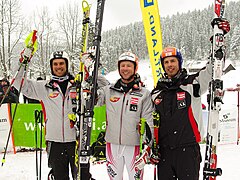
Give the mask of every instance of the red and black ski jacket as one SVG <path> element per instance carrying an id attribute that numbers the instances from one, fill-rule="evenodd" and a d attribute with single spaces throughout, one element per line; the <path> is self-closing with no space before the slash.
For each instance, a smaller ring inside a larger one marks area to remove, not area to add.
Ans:
<path id="1" fill-rule="evenodd" d="M 201 141 L 201 137 L 203 133 L 202 109 L 201 96 L 208 88 L 209 81 L 211 80 L 211 65 L 207 65 L 206 67 L 196 74 L 190 75 L 187 74 L 186 70 L 183 70 L 175 77 L 171 79 L 164 78 L 160 79 L 156 87 L 152 92 L 152 99 L 155 105 L 155 110 L 159 113 L 160 117 L 159 138 L 159 145 L 163 147 L 168 147 L 172 149 L 178 147 L 190 145 L 195 144 Z"/>

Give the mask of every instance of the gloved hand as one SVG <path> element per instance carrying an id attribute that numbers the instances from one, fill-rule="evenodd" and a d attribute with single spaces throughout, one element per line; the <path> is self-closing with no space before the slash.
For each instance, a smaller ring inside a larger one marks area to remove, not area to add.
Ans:
<path id="1" fill-rule="evenodd" d="M 225 18 L 214 18 L 212 22 L 211 23 L 211 24 L 214 29 L 214 25 L 215 25 L 217 24 L 219 29 L 223 30 L 223 34 L 225 35 L 226 34 L 230 31 L 230 25 L 229 21 Z"/>
<path id="2" fill-rule="evenodd" d="M 82 53 L 81 62 L 83 62 L 85 66 L 89 66 L 89 62 L 91 65 L 92 61 L 91 63 L 92 60 L 92 57 L 90 53 Z"/>
<path id="3" fill-rule="evenodd" d="M 160 159 L 160 154 L 159 153 L 157 154 L 152 153 L 150 157 L 150 162 L 154 165 L 159 163 Z"/>
<path id="4" fill-rule="evenodd" d="M 149 160 L 150 147 L 148 145 L 147 148 L 145 148 L 140 156 L 141 157 L 136 158 L 135 164 L 135 168 L 139 169 L 137 170 L 142 170 L 144 168 L 145 164 L 147 164 Z"/>
<path id="5" fill-rule="evenodd" d="M 152 148 L 152 152 L 150 158 L 150 162 L 154 165 L 159 163 L 160 159 L 159 145 L 158 145 L 153 142 Z"/>
<path id="6" fill-rule="evenodd" d="M 150 162 L 153 164 L 158 164 L 160 160 L 160 155 L 158 154 L 151 154 L 150 158 Z"/>
<path id="7" fill-rule="evenodd" d="M 25 50 L 24 48 L 20 54 L 21 58 L 20 56 L 19 62 L 25 64 L 29 63 L 31 59 L 32 55 L 32 51 L 34 51 L 30 48 L 26 48 Z"/>

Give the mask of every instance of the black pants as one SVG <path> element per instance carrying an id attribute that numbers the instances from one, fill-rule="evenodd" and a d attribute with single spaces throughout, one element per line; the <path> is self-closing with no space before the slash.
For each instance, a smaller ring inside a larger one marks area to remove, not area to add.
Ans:
<path id="1" fill-rule="evenodd" d="M 198 180 L 199 178 L 199 173 L 201 160 L 201 155 L 200 148 L 199 144 L 195 144 L 197 145 L 194 145 L 172 149 L 168 147 L 164 148 L 160 148 L 161 158 L 161 159 L 158 165 L 158 179 L 163 180 Z"/>
<path id="2" fill-rule="evenodd" d="M 76 169 L 74 164 L 75 158 L 75 149 L 76 143 L 74 142 L 63 143 L 53 142 L 48 142 L 48 153 L 49 151 L 48 164 L 50 168 L 52 168 L 53 173 L 55 180 L 69 180 L 69 165 L 70 163 L 72 177 L 74 180 L 74 172 L 76 172 Z M 89 169 L 90 169 L 90 165 L 89 163 L 86 167 L 82 168 L 81 169 L 81 177 L 84 177 L 84 180 L 88 180 L 91 179 L 91 175 Z"/>

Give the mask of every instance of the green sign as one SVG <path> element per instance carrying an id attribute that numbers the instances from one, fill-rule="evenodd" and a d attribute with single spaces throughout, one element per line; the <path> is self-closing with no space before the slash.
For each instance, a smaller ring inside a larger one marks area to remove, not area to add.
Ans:
<path id="1" fill-rule="evenodd" d="M 91 142 L 91 144 L 97 140 L 97 138 L 101 131 L 104 131 L 105 133 L 106 127 L 106 107 L 105 105 L 103 106 L 95 107 L 94 110 L 94 115 L 92 125 Z"/>
<path id="2" fill-rule="evenodd" d="M 41 129 L 42 131 L 42 148 L 46 147 L 45 142 L 45 138 L 44 136 L 45 132 L 43 116 L 42 117 L 43 126 L 41 127 L 40 119 L 39 119 L 35 117 L 35 111 L 39 112 L 43 109 L 42 108 L 40 104 L 18 104 L 13 124 L 13 132 L 14 142 L 15 146 L 29 147 L 33 147 L 36 148 L 36 143 L 38 148 L 40 147 Z M 15 104 L 12 104 L 11 109 L 12 117 L 15 108 Z M 38 121 L 36 124 L 36 118 Z"/>
<path id="3" fill-rule="evenodd" d="M 45 142 L 45 127 L 44 121 L 42 118 L 43 125 L 41 128 L 41 125 L 39 119 L 38 120 L 39 123 L 36 123 L 35 111 L 39 112 L 43 109 L 42 108 L 40 104 L 18 104 L 13 124 L 13 130 L 12 128 L 13 133 L 14 141 L 15 146 L 27 147 L 31 147 L 36 148 L 36 143 L 38 148 L 40 147 L 40 140 L 41 136 L 40 132 L 42 128 L 42 148 L 46 147 Z M 105 131 L 106 127 L 106 108 L 105 106 L 101 106 L 99 107 L 95 107 L 94 110 L 94 115 L 92 124 L 91 143 L 91 144 L 96 141 L 98 136 L 100 132 Z M 12 104 L 11 109 L 12 117 L 15 108 L 15 104 Z"/>

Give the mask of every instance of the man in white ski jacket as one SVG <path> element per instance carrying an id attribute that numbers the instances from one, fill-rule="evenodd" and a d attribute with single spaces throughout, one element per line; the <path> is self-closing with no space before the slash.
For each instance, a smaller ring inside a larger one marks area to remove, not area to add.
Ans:
<path id="1" fill-rule="evenodd" d="M 70 123 L 68 116 L 69 114 L 73 114 L 74 107 L 76 107 L 76 89 L 74 85 L 74 80 L 73 76 L 68 73 L 69 59 L 67 53 L 63 51 L 57 51 L 52 54 L 50 60 L 50 65 L 52 76 L 50 81 L 43 80 L 41 81 L 36 81 L 30 80 L 25 77 L 24 82 L 22 88 L 22 93 L 29 98 L 40 100 L 42 102 L 43 108 L 46 118 L 46 134 L 45 136 L 48 154 L 48 163 L 52 170 L 50 176 L 54 176 L 54 180 L 69 180 L 69 163 L 71 167 L 72 176 L 73 178 L 76 170 L 74 164 L 75 157 L 76 135 L 76 130 Z M 14 86 L 19 89 L 22 76 L 23 76 L 24 69 L 22 67 L 14 83 Z M 86 180 L 91 179 L 91 175 L 89 172 L 89 163 L 87 168 L 81 168 L 81 176 L 84 176 Z"/>
<path id="2" fill-rule="evenodd" d="M 119 180 L 123 180 L 123 171 L 125 164 L 128 172 L 129 180 L 135 180 L 135 176 L 139 175 L 141 180 L 143 176 L 143 171 L 139 171 L 135 166 L 136 157 L 139 155 L 140 139 L 139 141 L 140 136 L 138 128 L 141 118 L 144 118 L 150 128 L 148 134 L 152 134 L 153 128 L 152 111 L 153 113 L 153 104 L 151 100 L 150 92 L 144 87 L 142 85 L 139 75 L 136 74 L 138 66 L 138 59 L 136 55 L 130 52 L 126 52 L 119 56 L 118 64 L 118 68 L 121 78 L 113 85 L 109 85 L 102 88 L 98 91 L 98 104 L 101 105 L 106 104 L 106 111 L 107 123 L 105 139 L 106 143 L 107 171 L 110 179 Z"/>

